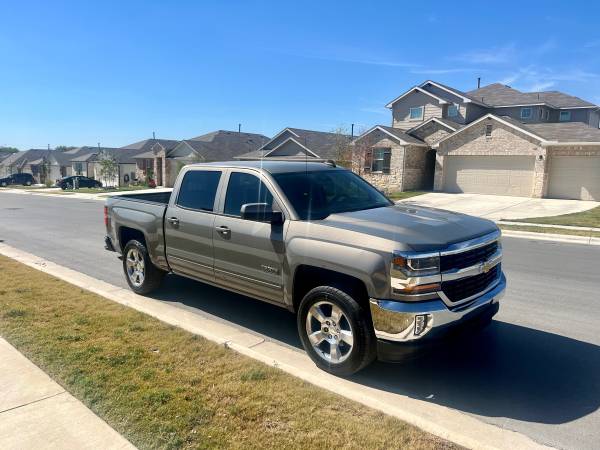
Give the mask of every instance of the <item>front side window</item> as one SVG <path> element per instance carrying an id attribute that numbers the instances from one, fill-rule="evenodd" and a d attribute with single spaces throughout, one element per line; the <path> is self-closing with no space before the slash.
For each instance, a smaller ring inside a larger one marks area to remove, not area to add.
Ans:
<path id="1" fill-rule="evenodd" d="M 455 104 L 453 104 L 448 107 L 448 117 L 457 117 L 458 115 L 458 106 Z"/>
<path id="2" fill-rule="evenodd" d="M 390 169 L 391 149 L 389 148 L 374 148 L 372 155 L 372 161 L 371 170 L 372 172 L 389 173 Z"/>
<path id="3" fill-rule="evenodd" d="M 310 172 L 295 172 L 274 174 L 273 176 L 301 220 L 322 220 L 331 214 L 385 207 L 394 205 L 384 195 L 369 184 L 359 176 L 348 170 L 333 169 Z"/>
<path id="4" fill-rule="evenodd" d="M 256 176 L 251 174 L 240 172 L 232 172 L 229 179 L 225 201 L 224 212 L 225 214 L 238 217 L 241 215 L 241 209 L 244 204 L 255 203 L 265 203 L 273 207 L 273 196 L 261 180 Z"/>
<path id="5" fill-rule="evenodd" d="M 193 170 L 186 173 L 179 189 L 177 201 L 177 205 L 181 207 L 186 208 L 203 211 L 213 211 L 215 200 L 217 190 L 221 175 L 221 171 L 211 171 Z"/>
<path id="6" fill-rule="evenodd" d="M 526 108 L 521 108 L 521 119 L 530 119 L 532 116 L 532 108 L 528 107 Z"/>
<path id="7" fill-rule="evenodd" d="M 411 120 L 418 120 L 423 119 L 424 109 L 423 105 L 419 107 L 411 107 L 409 111 L 409 116 Z"/>
<path id="8" fill-rule="evenodd" d="M 571 111 L 561 111 L 560 113 L 559 120 L 562 121 L 570 121 L 571 119 Z"/>

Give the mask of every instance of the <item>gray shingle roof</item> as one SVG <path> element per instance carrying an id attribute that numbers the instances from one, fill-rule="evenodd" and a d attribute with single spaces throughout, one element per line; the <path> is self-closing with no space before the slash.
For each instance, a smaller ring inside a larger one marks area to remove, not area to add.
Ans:
<path id="1" fill-rule="evenodd" d="M 133 143 L 120 148 L 127 149 L 149 151 L 157 142 L 164 147 L 166 151 L 173 149 L 180 141 L 176 140 L 164 139 L 148 139 Z"/>
<path id="2" fill-rule="evenodd" d="M 581 122 L 561 122 L 557 123 L 543 123 L 529 124 L 525 125 L 526 129 L 550 141 L 567 142 L 598 142 L 600 145 L 600 129 L 591 127 Z"/>
<path id="3" fill-rule="evenodd" d="M 423 145 L 424 143 L 423 141 L 403 132 L 402 130 L 395 128 L 387 126 L 381 125 L 377 125 L 378 127 L 383 129 L 389 133 L 406 142 L 412 144 L 416 144 Z"/>
<path id="4" fill-rule="evenodd" d="M 288 130 L 295 135 L 290 136 L 299 143 L 323 159 L 338 159 L 339 155 L 340 145 L 351 142 L 351 137 L 348 135 L 343 135 L 338 133 L 317 131 L 289 127 L 283 130 Z M 274 144 L 270 141 L 264 145 L 264 150 L 271 150 L 281 143 Z"/>
<path id="5" fill-rule="evenodd" d="M 225 161 L 230 160 L 240 155 L 256 150 L 269 141 L 269 137 L 259 134 L 221 130 L 213 132 L 190 139 L 184 141 L 207 161 Z"/>
<path id="6" fill-rule="evenodd" d="M 495 83 L 472 91 L 466 92 L 469 96 L 492 107 L 498 106 L 521 105 L 525 105 L 545 103 L 550 106 L 559 108 L 574 107 L 594 107 L 595 105 L 579 98 L 556 91 L 535 92 L 525 93 L 505 85 L 499 83 Z"/>

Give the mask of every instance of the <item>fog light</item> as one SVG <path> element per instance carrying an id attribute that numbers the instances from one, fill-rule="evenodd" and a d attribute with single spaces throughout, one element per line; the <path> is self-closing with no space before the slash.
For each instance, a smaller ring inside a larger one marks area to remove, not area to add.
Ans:
<path id="1" fill-rule="evenodd" d="M 427 326 L 427 315 L 416 315 L 415 317 L 414 334 L 417 336 L 421 335 L 426 328 Z"/>

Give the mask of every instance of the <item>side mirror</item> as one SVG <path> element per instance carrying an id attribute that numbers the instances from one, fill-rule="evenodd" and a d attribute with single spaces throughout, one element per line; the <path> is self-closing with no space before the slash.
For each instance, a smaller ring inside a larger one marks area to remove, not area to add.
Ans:
<path id="1" fill-rule="evenodd" d="M 273 224 L 279 224 L 283 223 L 283 214 L 278 211 L 273 211 L 272 207 L 265 203 L 250 203 L 242 205 L 240 213 L 242 219 L 263 222 L 267 222 Z"/>

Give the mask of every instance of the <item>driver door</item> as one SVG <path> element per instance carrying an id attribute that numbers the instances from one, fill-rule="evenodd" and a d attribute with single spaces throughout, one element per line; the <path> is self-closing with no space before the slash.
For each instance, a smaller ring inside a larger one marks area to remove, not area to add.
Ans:
<path id="1" fill-rule="evenodd" d="M 285 254 L 284 234 L 287 224 L 274 224 L 241 219 L 241 206 L 250 203 L 266 203 L 272 206 L 275 211 L 282 211 L 267 185 L 257 175 L 255 171 L 233 170 L 229 173 L 225 197 L 219 213 L 215 218 L 214 247 L 215 281 L 229 288 L 274 302 L 283 302 L 283 266 Z"/>

